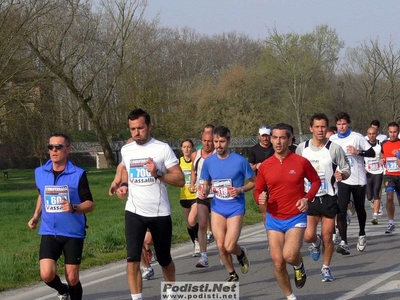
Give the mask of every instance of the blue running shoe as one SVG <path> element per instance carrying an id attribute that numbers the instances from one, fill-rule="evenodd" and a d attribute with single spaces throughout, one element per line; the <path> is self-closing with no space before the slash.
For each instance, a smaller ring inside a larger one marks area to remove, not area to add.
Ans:
<path id="1" fill-rule="evenodd" d="M 316 261 L 319 259 L 321 251 L 321 247 L 322 243 L 321 235 L 319 234 L 317 234 L 317 239 L 316 243 L 312 243 L 310 247 L 309 248 L 311 256 L 314 261 Z"/>
<path id="2" fill-rule="evenodd" d="M 331 272 L 329 267 L 325 267 L 324 269 L 324 266 L 321 270 L 322 278 L 322 282 L 330 282 L 334 280 L 334 278 L 331 274 Z"/>

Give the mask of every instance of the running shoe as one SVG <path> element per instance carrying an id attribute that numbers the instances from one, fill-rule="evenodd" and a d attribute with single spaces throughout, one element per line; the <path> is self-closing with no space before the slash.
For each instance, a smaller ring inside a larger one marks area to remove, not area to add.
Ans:
<path id="1" fill-rule="evenodd" d="M 364 251 L 364 250 L 366 246 L 366 237 L 364 234 L 363 236 L 359 236 L 358 242 L 357 245 L 357 250 L 360 252 Z"/>
<path id="2" fill-rule="evenodd" d="M 153 279 L 154 275 L 154 269 L 151 267 L 147 267 L 149 268 L 146 268 L 144 272 L 142 274 L 142 279 L 145 280 L 149 280 Z"/>
<path id="3" fill-rule="evenodd" d="M 350 253 L 348 245 L 342 240 L 339 244 L 336 249 L 336 252 L 341 254 L 344 255 L 349 255 Z"/>
<path id="4" fill-rule="evenodd" d="M 205 268 L 209 267 L 208 259 L 207 255 L 201 255 L 200 259 L 199 260 L 196 265 L 196 268 Z"/>
<path id="5" fill-rule="evenodd" d="M 385 234 L 390 234 L 394 232 L 395 230 L 395 225 L 392 223 L 388 223 L 387 230 L 386 228 Z"/>
<path id="6" fill-rule="evenodd" d="M 332 237 L 334 244 L 334 245 L 338 245 L 340 242 L 340 236 L 339 236 L 335 233 L 334 235 L 333 233 L 333 239 Z"/>
<path id="7" fill-rule="evenodd" d="M 241 271 L 244 275 L 245 274 L 248 272 L 250 264 L 247 255 L 247 250 L 246 248 L 242 246 L 241 248 L 244 254 L 242 259 L 238 259 L 239 264 L 240 264 Z"/>
<path id="8" fill-rule="evenodd" d="M 305 285 L 307 276 L 305 270 L 303 260 L 302 263 L 301 268 L 297 269 L 293 267 L 294 269 L 294 278 L 296 287 L 299 289 L 303 287 Z"/>
<path id="9" fill-rule="evenodd" d="M 317 239 L 316 243 L 312 243 L 310 247 L 309 248 L 311 256 L 314 261 L 317 261 L 319 259 L 321 251 L 321 248 L 322 242 L 320 234 L 317 234 Z"/>
<path id="10" fill-rule="evenodd" d="M 373 210 L 374 206 L 374 200 L 370 200 L 369 203 L 370 201 L 370 206 Z"/>
<path id="11" fill-rule="evenodd" d="M 382 216 L 383 214 L 383 204 L 381 200 L 380 206 L 379 213 L 378 211 L 378 216 Z"/>
<path id="12" fill-rule="evenodd" d="M 328 267 L 323 267 L 321 270 L 322 278 L 322 282 L 330 282 L 334 280 L 334 278 L 331 274 L 330 268 Z"/>
<path id="13" fill-rule="evenodd" d="M 194 248 L 194 252 L 192 256 L 193 257 L 199 257 L 201 256 L 200 249 L 200 245 L 198 241 L 196 240 L 195 239 Z"/>
<path id="14" fill-rule="evenodd" d="M 374 225 L 378 225 L 378 221 L 377 217 L 374 216 L 371 221 L 372 224 Z"/>
<path id="15" fill-rule="evenodd" d="M 60 300 L 67 300 L 69 299 L 68 286 L 69 285 L 63 284 L 65 288 L 68 291 L 64 294 L 61 294 L 57 293 L 57 299 Z"/>
<path id="16" fill-rule="evenodd" d="M 226 280 L 226 281 L 225 285 L 230 286 L 235 286 L 235 282 L 238 282 L 239 280 L 239 276 L 236 274 L 232 274 L 234 275 L 230 275 Z"/>
<path id="17" fill-rule="evenodd" d="M 208 231 L 207 234 L 207 244 L 210 244 L 214 242 L 215 240 L 215 239 L 212 232 L 210 231 Z"/>
<path id="18" fill-rule="evenodd" d="M 347 213 L 346 216 L 347 225 L 350 225 L 351 223 L 351 217 L 349 213 Z"/>

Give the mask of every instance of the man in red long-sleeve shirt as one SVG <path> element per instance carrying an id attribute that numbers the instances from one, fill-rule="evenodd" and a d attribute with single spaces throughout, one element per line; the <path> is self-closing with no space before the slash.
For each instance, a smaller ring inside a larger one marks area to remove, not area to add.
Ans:
<path id="1" fill-rule="evenodd" d="M 274 273 L 278 283 L 288 299 L 296 299 L 291 287 L 289 275 L 286 268 L 287 262 L 294 267 L 295 275 L 295 283 L 297 288 L 302 288 L 306 281 L 306 275 L 300 250 L 303 241 L 304 233 L 307 223 L 307 214 L 308 202 L 313 200 L 321 184 L 319 176 L 309 161 L 305 158 L 289 151 L 292 137 L 292 132 L 288 124 L 280 123 L 273 128 L 271 140 L 275 152 L 273 156 L 264 161 L 259 167 L 254 194 L 254 198 L 259 205 L 266 205 L 266 227 L 271 257 L 274 263 Z M 308 180 L 311 184 L 309 191 L 305 194 L 304 179 Z"/>

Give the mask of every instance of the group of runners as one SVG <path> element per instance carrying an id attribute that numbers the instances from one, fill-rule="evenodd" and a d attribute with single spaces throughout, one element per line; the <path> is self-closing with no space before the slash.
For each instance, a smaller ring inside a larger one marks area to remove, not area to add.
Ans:
<path id="1" fill-rule="evenodd" d="M 295 287 L 302 288 L 306 282 L 307 275 L 300 251 L 304 241 L 310 244 L 310 256 L 317 261 L 323 254 L 322 282 L 334 281 L 329 265 L 335 248 L 333 237 L 336 226 L 341 239 L 335 251 L 344 255 L 350 254 L 347 237 L 347 210 L 351 197 L 358 218 L 359 232 L 357 251 L 364 251 L 367 243 L 365 228 L 366 222 L 365 197 L 373 201 L 374 211 L 371 224 L 378 224 L 382 178 L 386 185 L 388 222 L 387 234 L 394 232 L 394 191 L 400 196 L 400 154 L 399 125 L 394 122 L 388 124 L 389 140 L 379 134 L 379 122 L 372 121 L 366 138 L 350 129 L 350 116 L 343 111 L 335 116 L 337 132 L 328 137 L 328 131 L 333 131 L 325 114 L 319 113 L 311 117 L 309 127 L 313 137 L 295 147 L 293 128 L 282 122 L 272 127 L 264 125 L 259 128 L 259 143 L 250 149 L 248 159 L 230 150 L 231 132 L 226 126 L 206 126 L 201 137 L 201 147 L 195 151 L 193 141 L 187 139 L 181 142 L 182 157 L 177 158 L 170 146 L 151 137 L 152 122 L 149 114 L 141 109 L 134 109 L 128 116 L 128 123 L 132 138 L 121 150 L 122 159 L 108 193 L 126 199 L 125 214 L 125 230 L 127 249 L 127 277 L 132 300 L 142 299 L 142 280 L 150 279 L 155 275 L 149 261 L 150 243 L 154 246 L 155 255 L 162 269 L 165 281 L 172 287 L 175 281 L 175 266 L 171 256 L 172 225 L 170 204 L 166 184 L 181 187 L 180 201 L 187 223 L 187 229 L 195 250 L 193 256 L 200 257 L 195 267 L 208 268 L 207 244 L 215 239 L 221 263 L 228 272 L 227 284 L 233 284 L 240 280 L 235 268 L 234 256 L 242 274 L 248 273 L 250 266 L 247 249 L 238 243 L 245 213 L 245 193 L 254 189 L 253 196 L 262 213 L 276 280 L 287 299 L 295 299 L 286 265 L 293 265 Z M 39 168 L 36 172 L 39 195 L 35 212 L 28 224 L 33 229 L 42 216 L 40 233 L 42 237 L 40 257 L 41 275 L 46 284 L 57 290 L 59 299 L 82 299 L 82 289 L 79 279 L 79 267 L 85 233 L 85 221 L 84 214 L 93 210 L 93 201 L 84 171 L 71 164 L 68 158 L 70 147 L 69 138 L 64 135 L 51 136 L 49 147 L 51 158 L 46 166 Z M 56 262 L 62 252 L 65 256 L 67 285 L 62 283 L 56 272 Z M 75 226 L 70 229 L 57 226 L 66 220 Z M 316 230 L 321 221 L 321 231 Z M 141 272 L 141 261 L 145 269 Z M 168 294 L 174 293 L 170 287 Z"/>

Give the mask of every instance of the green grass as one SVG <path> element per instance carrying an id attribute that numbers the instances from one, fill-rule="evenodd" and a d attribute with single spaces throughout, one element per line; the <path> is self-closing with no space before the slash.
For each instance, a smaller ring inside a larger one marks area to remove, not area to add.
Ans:
<path id="1" fill-rule="evenodd" d="M 0 182 L 0 228 L 1 226 L 0 237 L 1 244 L 0 251 L 0 291 L 16 288 L 34 283 L 40 280 L 38 260 L 40 237 L 37 230 L 31 230 L 27 225 L 34 211 L 38 193 L 34 181 L 34 170 L 7 170 L 9 176 L 8 180 L 4 180 L 3 173 Z M 115 170 L 101 170 L 89 169 L 88 177 L 95 203 L 95 210 L 87 216 L 88 227 L 82 263 L 82 269 L 100 265 L 125 258 L 124 213 L 125 201 L 117 198 L 108 196 L 108 188 L 114 176 Z M 169 194 L 171 206 L 173 225 L 173 243 L 187 242 L 189 238 L 186 229 L 186 224 L 179 201 L 179 188 L 169 187 Z M 247 208 L 244 225 L 253 224 L 262 220 L 258 207 L 253 201 L 251 192 L 246 194 Z M 63 268 L 60 262 L 58 270 L 62 274 Z"/>

